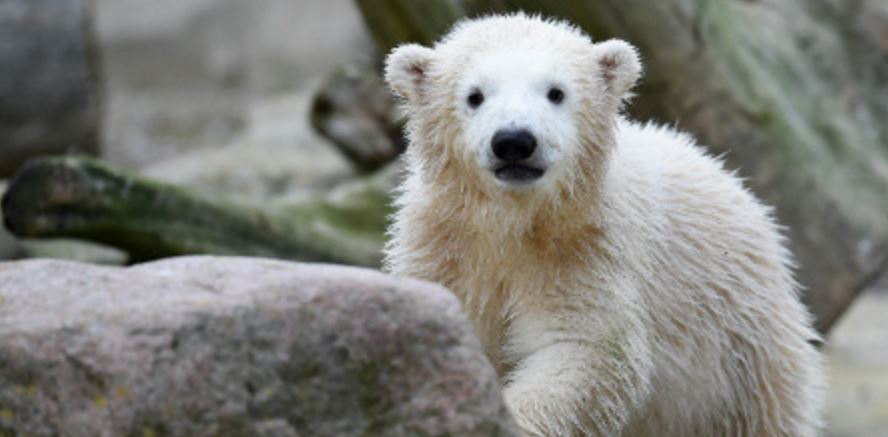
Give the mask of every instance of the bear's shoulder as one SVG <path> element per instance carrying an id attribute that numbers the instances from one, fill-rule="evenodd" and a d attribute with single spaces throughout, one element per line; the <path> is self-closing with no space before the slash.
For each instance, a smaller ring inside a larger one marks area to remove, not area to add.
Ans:
<path id="1" fill-rule="evenodd" d="M 674 128 L 653 123 L 640 123 L 620 118 L 615 133 L 615 146 L 613 163 L 616 168 L 621 168 L 657 183 L 663 183 L 655 180 L 663 177 L 675 182 L 684 181 L 689 184 L 696 185 L 706 182 L 710 184 L 723 185 L 726 190 L 742 189 L 742 180 L 732 171 L 726 169 L 722 156 L 713 155 L 704 147 L 698 144 L 692 136 Z"/>

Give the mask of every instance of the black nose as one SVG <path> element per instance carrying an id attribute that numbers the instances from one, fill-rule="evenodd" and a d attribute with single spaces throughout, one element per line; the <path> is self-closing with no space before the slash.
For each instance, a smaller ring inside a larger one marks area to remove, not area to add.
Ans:
<path id="1" fill-rule="evenodd" d="M 495 156 L 503 161 L 514 162 L 525 160 L 531 157 L 536 147 L 536 139 L 529 131 L 524 129 L 516 130 L 507 130 L 503 129 L 496 132 L 492 140 L 492 147 Z"/>

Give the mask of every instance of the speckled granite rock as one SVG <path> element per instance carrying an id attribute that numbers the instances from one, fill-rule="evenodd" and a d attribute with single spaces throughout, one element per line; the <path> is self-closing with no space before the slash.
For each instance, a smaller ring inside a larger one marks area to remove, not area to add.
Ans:
<path id="1" fill-rule="evenodd" d="M 59 261 L 33 260 L 0 264 L 0 436 L 315 436 L 511 436 L 511 422 L 503 406 L 496 378 L 455 299 L 444 289 L 427 283 L 395 279 L 371 270 L 324 265 L 310 265 L 250 258 L 187 257 L 161 261 L 128 268 L 103 267 Z"/>

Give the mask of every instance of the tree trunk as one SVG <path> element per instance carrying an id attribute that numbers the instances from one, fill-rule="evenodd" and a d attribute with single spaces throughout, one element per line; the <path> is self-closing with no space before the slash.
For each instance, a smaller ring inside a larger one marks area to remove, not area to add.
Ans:
<path id="1" fill-rule="evenodd" d="M 372 266 L 380 265 L 384 225 L 387 214 L 387 192 L 394 178 L 392 170 L 336 188 L 330 195 L 313 197 L 285 205 L 256 207 L 211 201 L 176 187 L 137 177 L 89 158 L 78 157 L 41 158 L 26 164 L 12 181 L 2 201 L 2 210 L 6 227 L 17 236 L 42 238 L 61 237 L 84 239 L 119 248 L 129 253 L 132 262 L 189 254 L 249 255 Z"/>
<path id="2" fill-rule="evenodd" d="M 888 6 L 875 1 L 803 0 L 770 1 L 698 0 L 599 0 L 556 2 L 540 0 L 439 0 L 422 2 L 425 9 L 449 11 L 447 16 L 519 9 L 570 19 L 598 40 L 619 37 L 640 48 L 646 72 L 630 110 L 635 118 L 671 124 L 691 132 L 714 153 L 725 155 L 728 167 L 739 169 L 751 188 L 776 210 L 779 222 L 787 226 L 790 245 L 799 262 L 798 278 L 805 288 L 804 298 L 815 314 L 820 332 L 826 332 L 859 292 L 878 276 L 885 266 L 888 239 L 888 77 Z M 414 1 L 390 0 L 382 2 L 358 1 L 381 48 L 387 50 L 398 43 L 412 40 L 428 43 L 439 36 L 444 25 L 428 14 L 407 13 Z"/>
<path id="3" fill-rule="evenodd" d="M 427 1 L 405 0 L 356 0 L 357 5 L 363 15 L 365 22 L 379 46 L 386 52 L 395 45 L 407 41 L 429 44 L 448 30 L 451 25 L 459 18 L 472 12 L 470 4 L 479 3 L 472 0 L 437 0 Z"/>

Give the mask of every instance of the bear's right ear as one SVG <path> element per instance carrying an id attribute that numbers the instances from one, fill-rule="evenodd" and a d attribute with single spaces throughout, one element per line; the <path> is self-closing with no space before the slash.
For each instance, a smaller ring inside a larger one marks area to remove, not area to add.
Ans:
<path id="1" fill-rule="evenodd" d="M 386 58 L 385 73 L 385 79 L 391 89 L 401 97 L 411 102 L 415 102 L 422 93 L 422 89 L 427 78 L 428 70 L 434 55 L 433 50 L 417 44 L 407 44 L 395 47 Z"/>
<path id="2" fill-rule="evenodd" d="M 599 75 L 607 87 L 621 100 L 630 97 L 630 90 L 642 75 L 642 67 L 637 50 L 627 42 L 620 40 L 612 39 L 594 45 L 594 54 Z"/>

